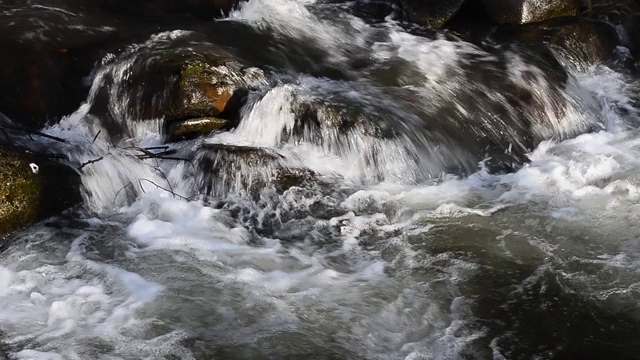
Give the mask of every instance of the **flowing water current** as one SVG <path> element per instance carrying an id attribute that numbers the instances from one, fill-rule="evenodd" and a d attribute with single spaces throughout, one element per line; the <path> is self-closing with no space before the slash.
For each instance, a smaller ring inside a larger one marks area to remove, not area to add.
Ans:
<path id="1" fill-rule="evenodd" d="M 529 152 L 527 165 L 505 174 L 495 174 L 469 155 L 464 143 L 448 142 L 416 130 L 416 123 L 423 114 L 437 115 L 438 104 L 474 99 L 475 107 L 458 106 L 458 111 L 480 112 L 504 101 L 498 83 L 475 82 L 469 72 L 496 72 L 497 55 L 455 38 L 416 36 L 390 19 L 373 25 L 328 5 L 307 0 L 252 0 L 218 24 L 244 26 L 277 39 L 293 39 L 321 50 L 322 63 L 343 75 L 335 77 L 268 69 L 272 80 L 258 83 L 244 108 L 239 126 L 231 131 L 169 145 L 180 157 L 207 146 L 250 146 L 276 155 L 278 165 L 310 169 L 318 178 L 282 192 L 271 186 L 273 163 L 246 162 L 229 155 L 213 177 L 195 163 L 154 159 L 140 160 L 132 147 L 164 146 L 160 119 L 132 120 L 128 109 L 141 105 L 121 86 L 138 62 L 160 51 L 208 48 L 207 40 L 190 28 L 160 32 L 104 59 L 92 75 L 93 86 L 84 105 L 45 132 L 68 139 L 70 144 L 56 144 L 77 164 L 103 157 L 83 170 L 85 206 L 14 234 L 0 260 L 0 352 L 12 359 L 463 359 L 637 358 L 640 347 L 640 136 L 635 129 L 640 116 L 636 104 L 640 88 L 629 76 L 604 65 L 579 67 L 555 54 L 569 75 L 565 88 L 557 89 L 518 50 L 501 52 L 508 71 L 499 73 L 531 91 L 541 110 L 532 114 L 534 131 L 546 139 Z M 334 98 L 357 107 L 366 116 L 378 116 L 395 136 L 375 136 L 365 131 L 336 131 L 326 127 L 297 134 L 292 110 L 300 99 Z M 110 112 L 128 135 L 116 145 L 105 136 L 110 130 L 91 110 L 105 99 Z M 267 63 L 269 44 L 236 44 Z M 547 95 L 555 91 L 568 104 L 562 113 L 555 110 Z M 517 146 L 518 136 L 503 132 L 506 147 Z"/>

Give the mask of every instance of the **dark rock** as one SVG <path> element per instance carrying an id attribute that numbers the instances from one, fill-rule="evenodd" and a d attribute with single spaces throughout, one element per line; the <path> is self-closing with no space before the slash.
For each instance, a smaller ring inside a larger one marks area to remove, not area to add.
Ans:
<path id="1" fill-rule="evenodd" d="M 499 42 L 515 42 L 526 44 L 528 48 L 544 57 L 553 56 L 539 45 L 543 44 L 556 51 L 576 66 L 581 67 L 592 65 L 598 63 L 605 63 L 614 59 L 615 49 L 620 43 L 615 28 L 604 22 L 580 18 L 559 18 L 537 23 L 519 26 L 506 25 L 494 32 L 493 39 Z"/>
<path id="2" fill-rule="evenodd" d="M 439 28 L 445 25 L 457 12 L 465 1 L 466 0 L 403 0 L 403 7 L 406 18 L 411 21 L 418 24 L 436 28 Z"/>
<path id="3" fill-rule="evenodd" d="M 482 0 L 489 16 L 499 23 L 507 24 L 522 24 L 538 22 L 553 18 L 569 16 L 576 16 L 578 12 L 578 4 L 576 0 Z"/>
<path id="4" fill-rule="evenodd" d="M 257 196 L 262 189 L 271 186 L 278 191 L 284 191 L 294 186 L 301 186 L 312 181 L 316 175 L 310 170 L 298 166 L 294 166 L 281 155 L 270 149 L 247 146 L 241 146 L 221 144 L 204 144 L 196 150 L 195 163 L 196 171 L 194 175 L 196 186 L 205 195 L 220 195 L 241 192 Z"/>
<path id="5" fill-rule="evenodd" d="M 198 118 L 173 122 L 168 125 L 168 130 L 167 141 L 176 141 L 195 138 L 200 136 L 204 136 L 216 131 L 226 128 L 229 124 L 228 120 L 210 117 Z"/>
<path id="6" fill-rule="evenodd" d="M 571 19 L 571 20 L 553 28 L 548 42 L 549 46 L 556 50 L 576 65 L 581 67 L 585 65 L 589 65 L 606 62 L 610 60 L 614 57 L 614 52 L 619 42 L 616 31 L 613 27 L 606 23 L 581 19 Z"/>
<path id="7" fill-rule="evenodd" d="M 64 210 L 81 202 L 80 187 L 80 178 L 77 172 L 71 168 L 51 160 L 33 155 L 14 149 L 0 148 L 0 235 L 5 235 L 10 232 L 19 229 L 35 222 L 57 214 Z M 30 164 L 37 165 L 37 174 L 33 171 Z"/>
<path id="8" fill-rule="evenodd" d="M 605 22 L 615 27 L 622 45 L 630 49 L 635 58 L 640 58 L 640 2 L 636 0 L 582 0 L 583 4 L 583 16 Z"/>
<path id="9" fill-rule="evenodd" d="M 15 121 L 31 129 L 40 128 L 50 120 L 55 120 L 72 112 L 86 96 L 88 88 L 83 80 L 91 71 L 96 61 L 103 56 L 102 46 L 116 35 L 113 28 L 78 15 L 64 12 L 53 12 L 40 9 L 28 9 L 9 12 L 0 12 L 0 47 L 6 56 L 0 57 L 0 82 L 12 85 L 0 94 L 0 111 Z"/>

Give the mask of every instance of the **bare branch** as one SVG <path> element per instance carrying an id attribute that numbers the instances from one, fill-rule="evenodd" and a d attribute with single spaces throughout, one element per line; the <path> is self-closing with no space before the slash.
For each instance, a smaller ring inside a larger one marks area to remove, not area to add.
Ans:
<path id="1" fill-rule="evenodd" d="M 104 157 L 100 156 L 102 157 L 92 160 L 90 160 L 82 164 L 78 167 L 78 170 L 82 170 L 85 166 L 96 163 L 104 159 Z"/>
<path id="2" fill-rule="evenodd" d="M 94 142 L 96 141 L 98 137 L 101 133 L 102 129 L 101 131 L 100 129 L 94 137 L 92 143 L 96 143 Z"/>
<path id="3" fill-rule="evenodd" d="M 0 128 L 8 130 L 19 131 L 27 133 L 29 135 L 30 139 L 35 141 L 31 135 L 35 135 L 53 140 L 64 143 L 68 142 L 64 139 L 54 136 L 37 131 L 33 131 L 26 129 L 18 127 L 15 127 L 0 125 Z"/>
<path id="4" fill-rule="evenodd" d="M 120 192 L 130 186 L 133 186 L 133 184 L 134 183 L 130 182 L 117 191 L 115 195 L 113 201 L 114 206 Z"/>

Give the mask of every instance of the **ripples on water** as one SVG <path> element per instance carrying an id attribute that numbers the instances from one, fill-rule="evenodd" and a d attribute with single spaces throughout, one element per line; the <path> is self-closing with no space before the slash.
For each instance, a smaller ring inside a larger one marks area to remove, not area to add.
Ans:
<path id="1" fill-rule="evenodd" d="M 224 174 L 231 180 L 213 197 L 186 201 L 139 179 L 165 184 L 186 199 L 195 195 L 198 176 L 189 164 L 139 159 L 93 136 L 104 126 L 91 113 L 91 106 L 109 76 L 117 84 L 109 93 L 109 107 L 140 147 L 162 144 L 160 120 L 132 122 L 126 108 L 138 105 L 117 88 L 137 59 L 162 48 L 203 46 L 190 29 L 159 33 L 119 55 L 109 56 L 97 71 L 87 103 L 47 131 L 72 140 L 67 150 L 77 163 L 105 155 L 85 172 L 86 208 L 43 223 L 15 235 L 0 261 L 0 348 L 15 359 L 403 359 L 634 358 L 638 351 L 640 258 L 639 200 L 640 138 L 632 126 L 639 116 L 633 105 L 639 86 L 623 74 L 600 65 L 573 72 L 563 96 L 570 105 L 561 117 L 548 108 L 539 131 L 552 129 L 554 140 L 544 141 L 529 155 L 531 162 L 515 172 L 495 176 L 474 162 L 468 176 L 443 175 L 451 161 L 468 168 L 471 160 L 460 144 L 440 143 L 437 151 L 425 145 L 438 140 L 412 133 L 416 111 L 429 112 L 445 94 L 476 86 L 464 78 L 469 55 L 482 67 L 492 62 L 492 55 L 468 43 L 412 36 L 390 19 L 375 27 L 345 13 L 327 17 L 323 7 L 311 1 L 252 0 L 224 22 L 245 23 L 276 38 L 308 40 L 325 52 L 324 62 L 347 75 L 340 80 L 274 70 L 275 83 L 266 84 L 250 99 L 237 130 L 174 146 L 182 154 L 204 144 L 233 144 L 266 148 L 282 156 L 280 162 L 317 171 L 321 181 L 279 193 L 271 185 L 247 194 L 242 179 L 269 179 L 269 168 L 246 166 Z M 380 139 L 359 131 L 293 135 L 294 120 L 291 108 L 300 97 L 319 98 L 336 96 L 392 121 L 400 136 Z M 370 70 L 392 61 L 403 61 L 398 75 L 410 97 L 396 93 Z M 551 86 L 540 76 L 530 85 L 544 102 Z M 518 65 L 533 71 L 516 52 L 510 59 L 513 80 L 519 77 Z M 360 71 L 347 65 L 356 53 L 374 63 Z M 599 131 L 572 137 L 571 132 L 599 125 Z"/>

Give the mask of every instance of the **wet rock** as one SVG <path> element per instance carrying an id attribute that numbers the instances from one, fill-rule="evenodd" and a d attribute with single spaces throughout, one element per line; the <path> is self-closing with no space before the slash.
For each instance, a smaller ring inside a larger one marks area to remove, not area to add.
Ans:
<path id="1" fill-rule="evenodd" d="M 271 149 L 248 146 L 242 146 L 222 144 L 204 144 L 196 150 L 195 163 L 196 171 L 194 175 L 196 186 L 205 195 L 218 195 L 237 192 L 258 196 L 261 190 L 270 186 L 281 192 L 295 186 L 302 186 L 311 182 L 317 176 L 312 171 L 287 161 L 283 156 Z"/>
<path id="2" fill-rule="evenodd" d="M 407 19 L 418 24 L 436 28 L 439 28 L 445 25 L 457 12 L 465 1 L 466 0 L 403 0 L 403 7 L 405 15 Z"/>
<path id="3" fill-rule="evenodd" d="M 265 81 L 263 72 L 256 68 L 247 68 L 236 62 L 210 63 L 199 60 L 193 60 L 185 63 L 181 68 L 176 101 L 170 108 L 165 117 L 167 121 L 200 117 L 219 117 L 232 120 L 238 120 L 240 109 L 244 104 L 249 88 Z"/>
<path id="4" fill-rule="evenodd" d="M 487 12 L 491 18 L 499 23 L 507 24 L 522 24 L 538 22 L 553 18 L 571 16 L 576 16 L 578 12 L 578 4 L 576 0 L 483 0 Z"/>
<path id="5" fill-rule="evenodd" d="M 581 67 L 592 65 L 598 63 L 605 63 L 614 59 L 615 49 L 620 43 L 615 28 L 604 22 L 580 18 L 553 19 L 538 23 L 515 27 L 507 25 L 495 32 L 493 39 L 499 41 L 517 42 L 525 44 L 541 57 L 547 57 L 554 56 L 539 45 L 543 44 L 557 52 L 576 66 Z"/>
<path id="6" fill-rule="evenodd" d="M 578 66 L 590 65 L 598 63 L 603 63 L 610 60 L 614 57 L 614 52 L 619 42 L 616 31 L 610 24 L 582 19 L 571 19 L 571 20 L 553 28 L 548 43 L 550 47 L 557 50 L 571 61 Z"/>
<path id="7" fill-rule="evenodd" d="M 81 202 L 79 175 L 71 168 L 48 159 L 27 154 L 19 150 L 4 148 L 0 148 L 0 235 L 5 235 L 10 232 L 19 229 L 35 222 L 57 214 L 62 211 Z M 35 164 L 38 168 L 34 171 L 31 164 Z"/>
<path id="8" fill-rule="evenodd" d="M 383 119 L 384 115 L 377 114 L 371 109 L 367 110 L 363 109 L 355 104 L 349 104 L 337 102 L 333 102 L 330 100 L 305 99 L 307 100 L 301 100 L 292 108 L 296 118 L 296 131 L 298 135 L 311 134 L 315 131 L 328 130 L 338 131 L 340 133 L 346 133 L 350 131 L 355 131 L 367 136 L 378 138 L 388 138 L 392 137 L 396 134 L 390 122 Z"/>
<path id="9" fill-rule="evenodd" d="M 229 123 L 228 120 L 210 117 L 206 117 L 204 118 L 198 118 L 173 122 L 169 124 L 167 139 L 169 141 L 176 141 L 196 138 L 200 136 L 204 136 L 211 133 L 228 127 Z"/>
<path id="10" fill-rule="evenodd" d="M 622 45 L 630 49 L 635 58 L 640 58 L 640 2 L 633 0 L 619 0 L 615 1 L 607 0 L 583 0 L 583 16 L 598 20 L 609 24 L 615 28 L 617 32 Z"/>

